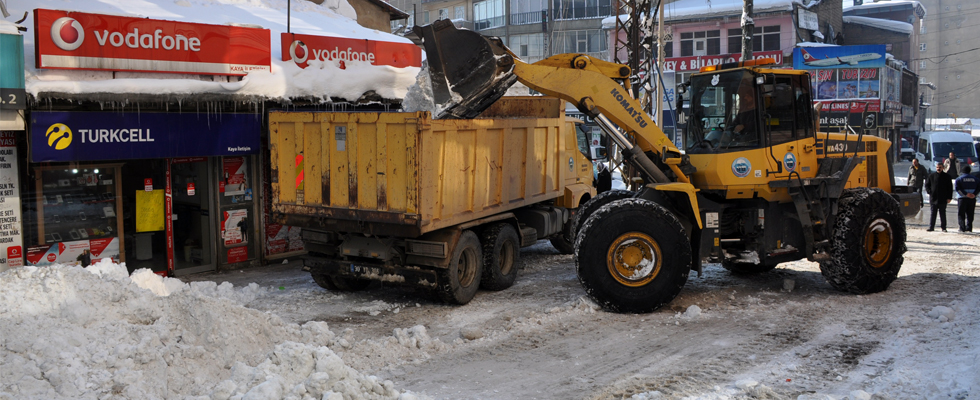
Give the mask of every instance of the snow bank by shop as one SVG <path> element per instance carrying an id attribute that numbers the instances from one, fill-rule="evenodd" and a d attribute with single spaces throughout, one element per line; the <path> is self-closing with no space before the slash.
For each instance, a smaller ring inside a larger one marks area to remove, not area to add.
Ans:
<path id="1" fill-rule="evenodd" d="M 241 288 L 210 282 L 183 283 L 142 269 L 129 277 L 125 266 L 105 261 L 86 269 L 63 265 L 18 268 L 0 273 L 0 366 L 0 399 L 82 399 L 86 398 L 171 399 L 416 399 L 414 394 L 397 391 L 391 382 L 363 374 L 346 364 L 330 347 L 339 346 L 341 340 L 322 322 L 309 322 L 301 326 L 282 322 L 279 317 L 241 306 L 267 290 L 254 284 Z"/>

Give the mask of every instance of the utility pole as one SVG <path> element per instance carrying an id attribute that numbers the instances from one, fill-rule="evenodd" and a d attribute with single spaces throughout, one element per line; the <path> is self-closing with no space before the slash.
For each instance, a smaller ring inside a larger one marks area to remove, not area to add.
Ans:
<path id="1" fill-rule="evenodd" d="M 753 59 L 753 39 L 754 33 L 753 6 L 754 0 L 743 0 L 743 11 L 741 19 L 742 33 L 742 46 L 741 57 L 742 61 L 748 61 Z"/>

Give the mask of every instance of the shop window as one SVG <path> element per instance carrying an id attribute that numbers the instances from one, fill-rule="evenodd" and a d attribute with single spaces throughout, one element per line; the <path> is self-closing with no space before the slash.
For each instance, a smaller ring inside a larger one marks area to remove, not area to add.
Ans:
<path id="1" fill-rule="evenodd" d="M 37 227 L 33 245 L 27 248 L 27 259 L 29 265 L 45 265 L 55 263 L 78 264 L 83 262 L 83 254 L 87 255 L 86 262 L 94 263 L 107 258 L 117 262 L 125 261 L 122 236 L 123 224 L 122 200 L 120 196 L 119 164 L 103 164 L 99 165 L 68 165 L 53 167 L 40 167 L 35 169 Z"/>

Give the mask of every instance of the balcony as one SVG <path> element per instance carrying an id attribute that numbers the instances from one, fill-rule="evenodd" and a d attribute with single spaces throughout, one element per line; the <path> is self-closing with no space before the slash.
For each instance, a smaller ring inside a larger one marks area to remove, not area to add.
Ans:
<path id="1" fill-rule="evenodd" d="M 556 9 L 551 10 L 555 20 L 576 19 L 601 18 L 607 17 L 611 15 L 611 6 L 608 4 L 591 7 L 572 7 Z"/>
<path id="2" fill-rule="evenodd" d="M 545 15 L 546 11 L 532 11 L 530 12 L 516 13 L 510 14 L 510 25 L 516 25 L 539 24 L 545 19 Z"/>
<path id="3" fill-rule="evenodd" d="M 505 16 L 499 16 L 491 18 L 488 19 L 478 20 L 474 22 L 474 27 L 476 31 L 493 28 L 505 26 Z"/>

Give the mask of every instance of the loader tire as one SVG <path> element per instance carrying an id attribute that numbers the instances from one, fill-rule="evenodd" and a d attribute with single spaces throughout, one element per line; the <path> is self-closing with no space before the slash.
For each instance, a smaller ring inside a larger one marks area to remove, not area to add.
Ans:
<path id="1" fill-rule="evenodd" d="M 847 189 L 842 195 L 839 202 L 839 211 L 831 240 L 831 259 L 820 264 L 821 272 L 830 285 L 839 290 L 859 294 L 866 294 L 884 291 L 896 279 L 904 260 L 903 255 L 906 250 L 906 227 L 900 207 L 896 200 L 883 190 L 874 188 Z"/>
<path id="2" fill-rule="evenodd" d="M 574 247 L 582 223 L 588 219 L 591 215 L 604 206 L 614 201 L 633 197 L 636 193 L 626 190 L 617 190 L 605 191 L 590 199 L 581 205 L 569 220 L 566 232 L 562 232 L 567 238 L 569 243 L 571 244 L 570 249 L 564 249 L 554 246 L 563 254 L 573 254 L 575 250 Z"/>
<path id="3" fill-rule="evenodd" d="M 461 305 L 466 304 L 473 299 L 480 285 L 483 266 L 483 257 L 480 242 L 476 234 L 468 230 L 463 232 L 453 250 L 448 268 L 440 271 L 437 292 L 441 300 L 447 303 Z"/>
<path id="4" fill-rule="evenodd" d="M 487 290 L 499 291 L 511 287 L 515 282 L 520 264 L 520 239 L 514 227 L 510 224 L 500 223 L 485 230 L 481 236 L 484 263 L 480 287 Z"/>
<path id="5" fill-rule="evenodd" d="M 630 198 L 612 202 L 601 208 L 585 220 L 576 242 L 576 266 L 579 278 L 589 296 L 605 309 L 616 312 L 635 313 L 646 313 L 659 309 L 673 300 L 679 293 L 687 281 L 692 262 L 690 245 L 686 234 L 677 218 L 663 207 L 650 201 L 637 198 Z"/>

